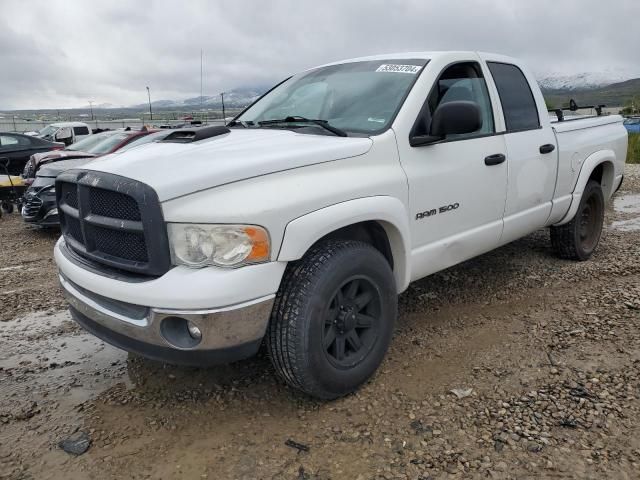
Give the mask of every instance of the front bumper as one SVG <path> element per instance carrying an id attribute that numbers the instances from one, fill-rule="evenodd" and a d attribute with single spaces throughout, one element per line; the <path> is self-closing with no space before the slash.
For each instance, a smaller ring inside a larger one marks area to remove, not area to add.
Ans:
<path id="1" fill-rule="evenodd" d="M 230 362 L 255 355 L 265 333 L 274 299 L 273 295 L 242 304 L 212 310 L 178 310 L 151 308 L 112 300 L 85 290 L 60 274 L 59 279 L 64 295 L 70 306 L 70 311 L 75 321 L 99 338 L 119 348 L 150 358 L 171 363 L 199 366 Z M 187 322 L 198 328 L 201 333 L 199 340 L 193 338 L 187 328 Z"/>
<path id="2" fill-rule="evenodd" d="M 22 201 L 21 214 L 25 222 L 44 227 L 50 227 L 59 226 L 59 219 L 55 195 L 40 195 L 27 192 Z"/>
<path id="3" fill-rule="evenodd" d="M 74 319 L 87 330 L 114 346 L 151 358 L 172 363 L 202 366 L 207 364 L 226 363 L 250 356 L 256 352 L 266 331 L 274 298 L 286 266 L 284 262 L 272 262 L 235 269 L 207 268 L 196 270 L 177 266 L 160 277 L 133 278 L 83 263 L 69 253 L 63 237 L 56 244 L 54 255 L 60 274 L 60 282 Z M 201 331 L 201 338 L 196 342 L 189 336 L 187 325 L 195 326 Z"/>

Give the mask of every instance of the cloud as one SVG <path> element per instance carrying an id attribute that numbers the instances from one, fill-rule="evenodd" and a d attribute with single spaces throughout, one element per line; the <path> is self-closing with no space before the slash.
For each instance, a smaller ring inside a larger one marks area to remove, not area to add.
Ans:
<path id="1" fill-rule="evenodd" d="M 321 2 L 272 0 L 268 2 L 245 0 L 200 1 L 90 2 L 79 0 L 3 0 L 0 18 L 0 109 L 21 108 L 57 108 L 85 106 L 90 99 L 98 103 L 133 104 L 146 102 L 146 85 L 150 86 L 154 99 L 182 99 L 200 95 L 200 49 L 204 49 L 205 95 L 213 95 L 233 87 L 270 84 L 290 74 L 318 64 L 356 56 L 397 51 L 452 49 L 491 51 L 524 58 L 536 72 L 566 74 L 617 70 L 640 76 L 640 55 L 637 48 L 637 31 L 632 23 L 640 17 L 640 1 L 618 0 L 613 4 L 599 0 L 539 0 L 531 3 L 508 0 L 325 0 Z"/>

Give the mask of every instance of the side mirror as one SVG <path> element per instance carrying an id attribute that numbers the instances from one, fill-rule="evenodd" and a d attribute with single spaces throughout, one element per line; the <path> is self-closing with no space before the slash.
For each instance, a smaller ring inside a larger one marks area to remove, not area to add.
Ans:
<path id="1" fill-rule="evenodd" d="M 428 135 L 417 136 L 410 139 L 411 146 L 417 146 L 429 144 L 444 139 L 447 135 L 451 135 L 473 133 L 482 127 L 483 122 L 480 109 L 477 103 L 470 101 L 452 101 L 444 103 L 437 107 L 431 119 L 430 127 Z"/>
<path id="2" fill-rule="evenodd" d="M 440 105 L 435 111 L 432 119 L 430 132 L 432 136 L 444 137 L 448 135 L 472 133 L 476 131 L 482 127 L 482 119 L 480 109 L 477 103 L 470 101 L 452 101 Z"/>

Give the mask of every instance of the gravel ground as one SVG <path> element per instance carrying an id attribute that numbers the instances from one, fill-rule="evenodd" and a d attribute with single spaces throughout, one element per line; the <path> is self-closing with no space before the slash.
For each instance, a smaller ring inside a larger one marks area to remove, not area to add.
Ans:
<path id="1" fill-rule="evenodd" d="M 606 230 L 598 250 L 590 262 L 579 263 L 557 260 L 550 251 L 547 231 L 542 231 L 493 252 L 413 284 L 400 298 L 400 316 L 393 345 L 377 376 L 357 393 L 330 403 L 316 402 L 292 391 L 277 380 L 265 356 L 214 369 L 190 369 L 159 364 L 121 352 L 84 333 L 69 320 L 57 287 L 51 252 L 56 234 L 26 229 L 16 214 L 0 220 L 0 478 L 102 478 L 328 479 L 553 478 L 640 478 L 640 167 L 628 165 L 624 185 L 607 214 Z M 57 444 L 75 433 L 91 443 L 88 451 L 79 457 L 65 453 Z"/>

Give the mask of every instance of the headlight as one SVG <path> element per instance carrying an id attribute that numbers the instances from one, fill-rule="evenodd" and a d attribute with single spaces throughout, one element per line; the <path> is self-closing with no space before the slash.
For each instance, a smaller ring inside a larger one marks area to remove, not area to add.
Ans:
<path id="1" fill-rule="evenodd" d="M 266 230 L 258 226 L 242 225 L 220 225 L 168 223 L 168 234 L 173 265 L 185 265 L 191 267 L 203 267 L 212 265 L 226 267 L 233 267 L 245 264 L 263 262 L 269 260 L 270 250 L 269 236 Z"/>

